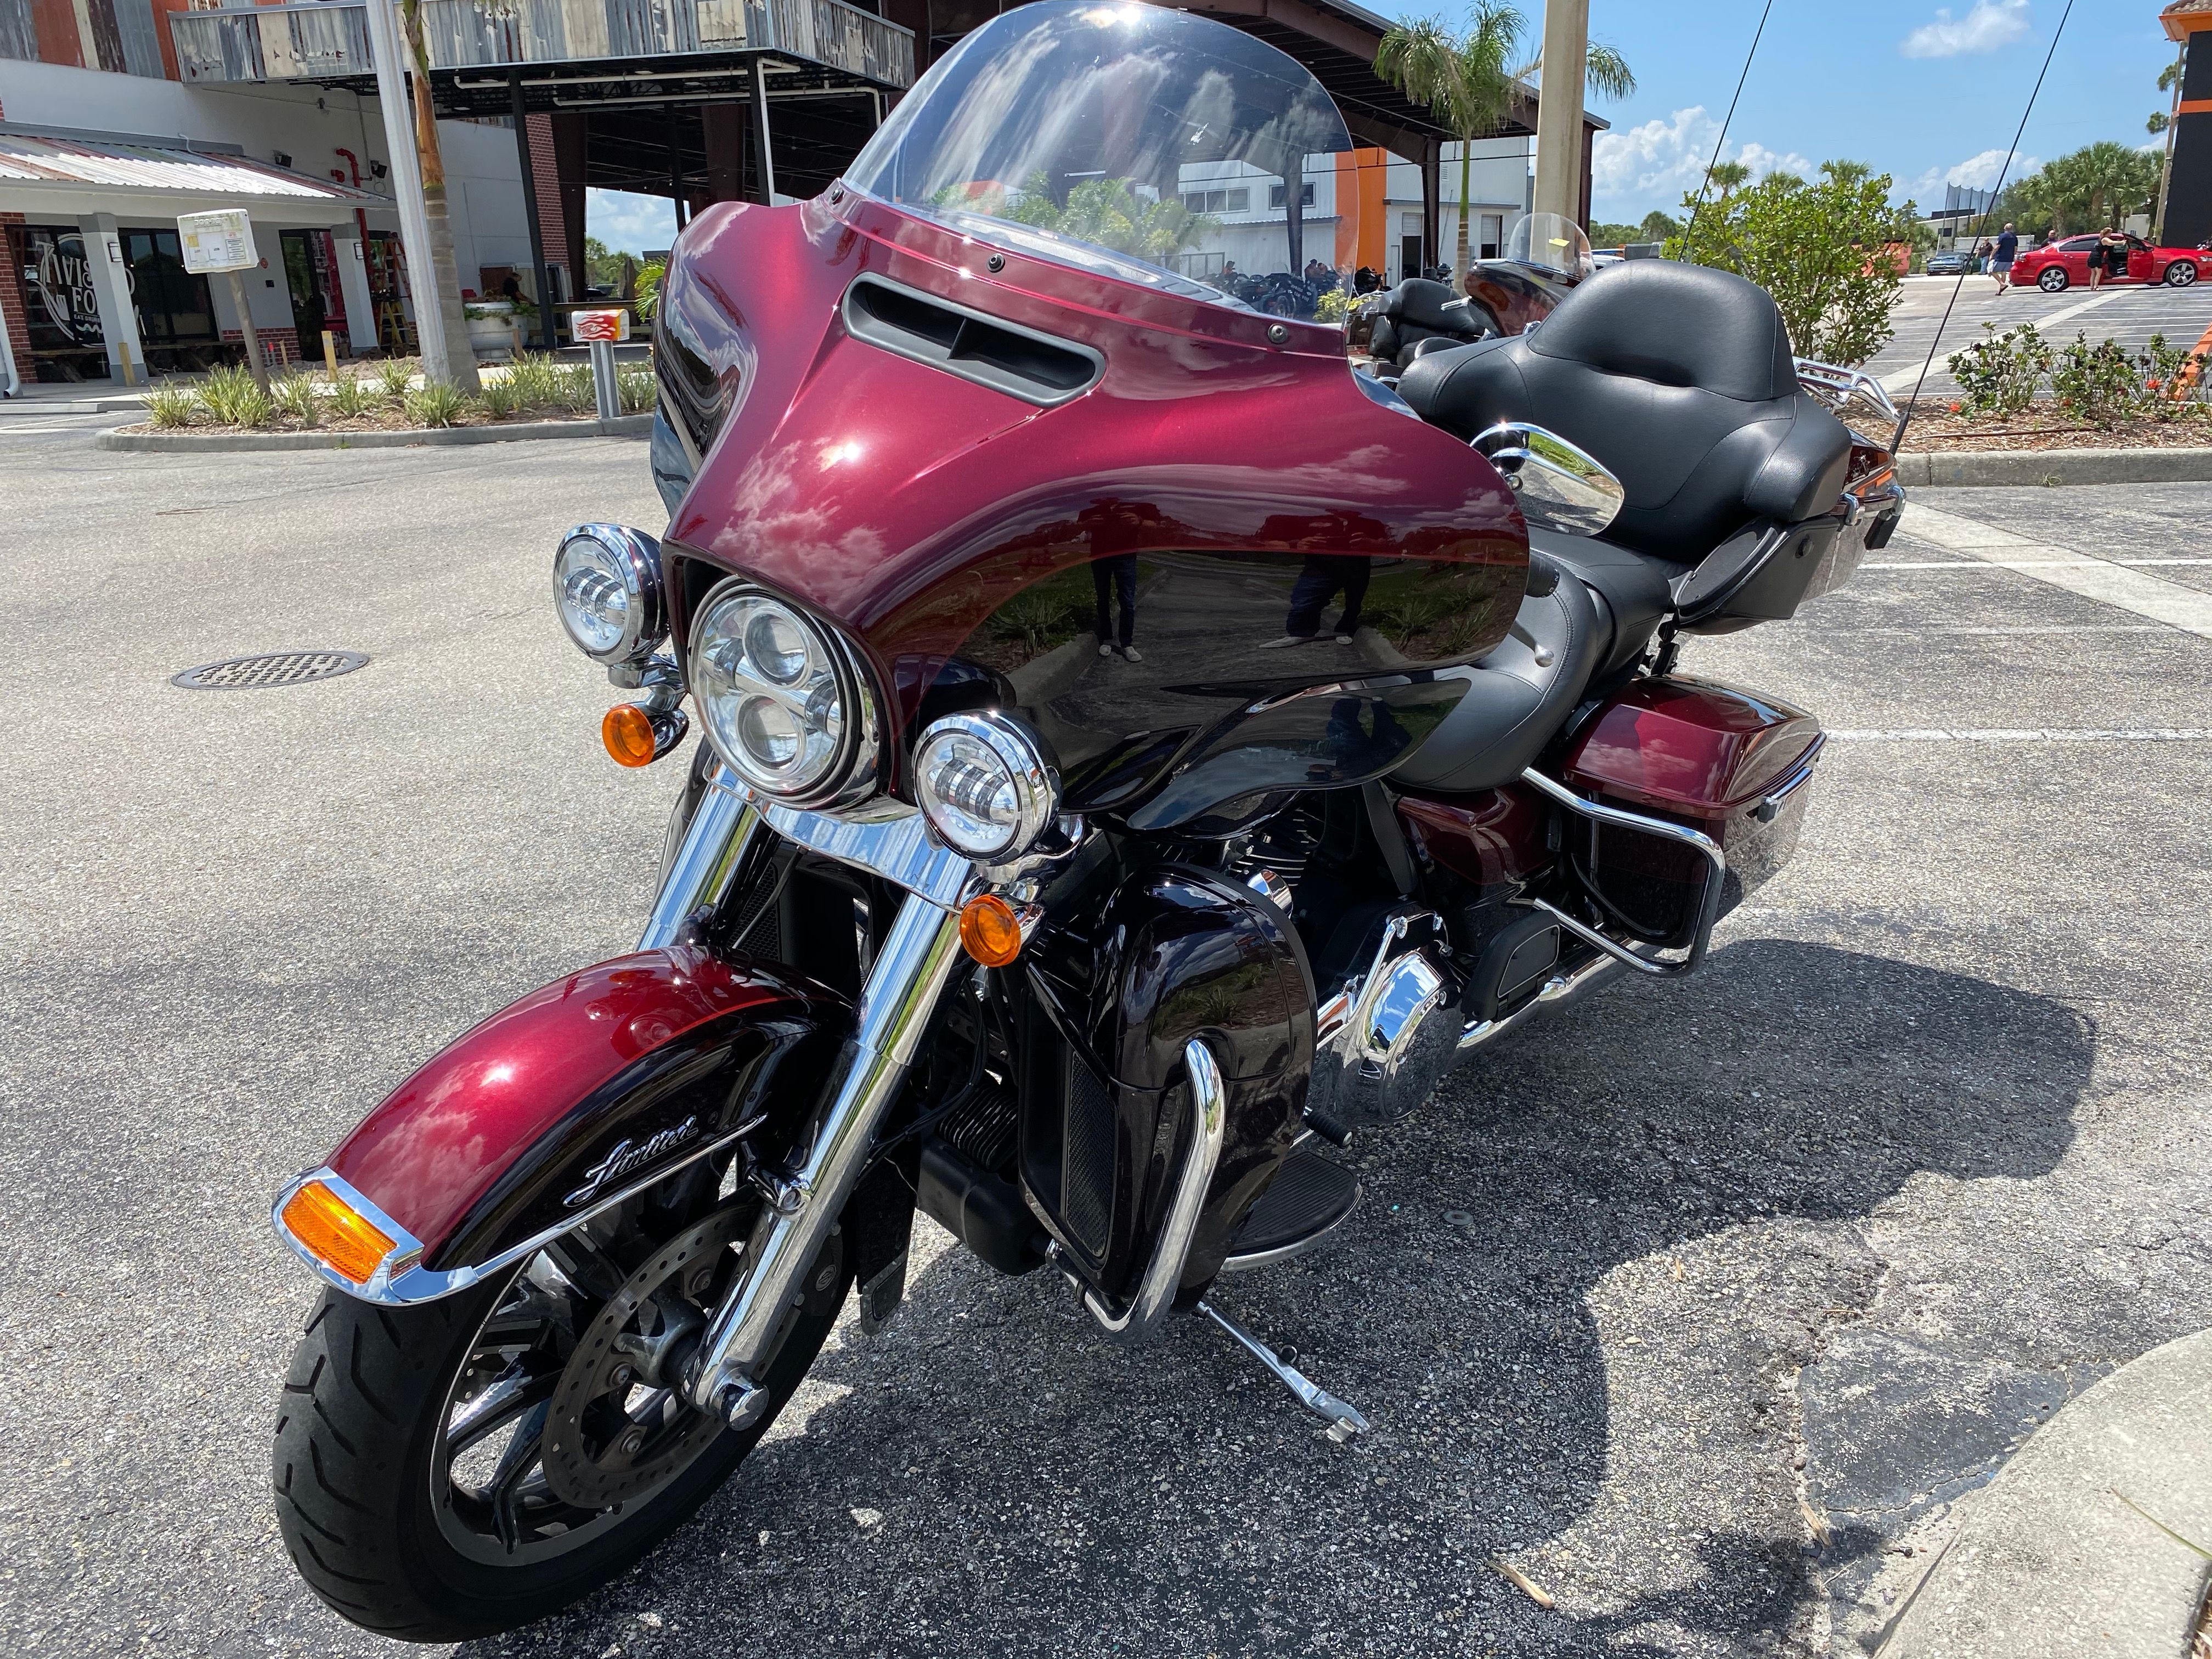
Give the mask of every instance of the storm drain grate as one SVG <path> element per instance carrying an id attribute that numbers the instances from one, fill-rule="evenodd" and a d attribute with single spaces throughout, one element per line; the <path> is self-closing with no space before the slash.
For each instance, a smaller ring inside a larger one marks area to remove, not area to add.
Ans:
<path id="1" fill-rule="evenodd" d="M 171 684 L 185 690 L 240 690 L 289 686 L 338 677 L 366 666 L 370 659 L 364 653 L 346 650 L 301 650 L 244 656 L 198 665 L 173 676 Z"/>

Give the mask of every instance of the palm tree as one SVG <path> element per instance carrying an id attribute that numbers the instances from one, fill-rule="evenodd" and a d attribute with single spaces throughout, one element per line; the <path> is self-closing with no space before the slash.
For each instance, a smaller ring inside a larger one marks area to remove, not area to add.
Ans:
<path id="1" fill-rule="evenodd" d="M 482 389 L 462 305 L 447 206 L 447 187 L 436 122 L 420 0 L 401 0 L 399 9 L 405 47 L 410 58 L 414 109 L 430 263 L 438 290 L 434 295 L 415 295 L 416 307 L 434 306 L 441 313 L 453 383 L 466 394 L 474 395 Z"/>
<path id="2" fill-rule="evenodd" d="M 1521 78 L 1540 68 L 1540 56 L 1514 67 L 1515 55 L 1528 27 L 1524 15 L 1507 0 L 1473 0 L 1467 31 L 1457 33 L 1440 18 L 1428 17 L 1390 28 L 1378 46 L 1374 65 L 1378 75 L 1429 110 L 1461 144 L 1460 191 L 1455 269 L 1463 276 L 1468 268 L 1472 141 L 1494 134 L 1503 125 L 1522 91 Z M 1633 91 L 1637 82 L 1616 48 L 1600 43 L 1589 46 L 1585 70 L 1589 87 L 1604 97 L 1620 97 Z"/>

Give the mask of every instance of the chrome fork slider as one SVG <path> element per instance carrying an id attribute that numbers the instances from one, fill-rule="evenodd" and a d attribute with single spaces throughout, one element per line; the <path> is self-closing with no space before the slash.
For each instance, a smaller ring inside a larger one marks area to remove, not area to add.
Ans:
<path id="1" fill-rule="evenodd" d="M 759 1379 L 783 1331 L 804 1274 L 818 1255 L 861 1170 L 884 1114 L 896 1097 L 930 1017 L 954 969 L 965 959 L 959 945 L 957 914 L 917 895 L 905 898 L 879 949 L 860 998 L 854 1032 L 843 1048 L 810 1145 L 778 1184 L 786 1202 L 764 1208 L 746 1249 L 750 1269 L 714 1314 L 684 1385 L 692 1404 L 741 1428 L 761 1418 L 772 1402 Z"/>

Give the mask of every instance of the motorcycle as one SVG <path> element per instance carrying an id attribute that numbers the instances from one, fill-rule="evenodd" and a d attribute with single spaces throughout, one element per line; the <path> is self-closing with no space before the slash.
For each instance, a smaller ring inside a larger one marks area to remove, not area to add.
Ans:
<path id="1" fill-rule="evenodd" d="M 1340 1237 L 1360 1185 L 1335 1151 L 1414 1109 L 1457 1065 L 1613 979 L 1695 971 L 1717 922 L 1790 856 L 1823 745 L 1818 720 L 1781 700 L 1674 674 L 1680 639 L 1782 618 L 1845 580 L 1902 512 L 1890 451 L 1831 411 L 1880 390 L 1848 372 L 1795 363 L 1771 300 L 1729 274 L 1647 260 L 1565 293 L 1540 327 L 1421 354 L 1391 386 L 1350 366 L 1342 329 L 1264 314 L 1169 268 L 1179 188 L 1194 177 L 1331 178 L 1354 142 L 1313 76 L 1258 39 L 1188 12 L 1039 0 L 988 21 L 932 69 L 830 191 L 799 206 L 709 208 L 678 239 L 659 304 L 653 468 L 672 513 L 664 537 L 598 523 L 568 532 L 553 557 L 555 606 L 574 643 L 627 692 L 602 727 L 615 760 L 652 767 L 700 726 L 668 826 L 653 906 L 635 951 L 568 975 L 480 1023 L 428 1061 L 275 1201 L 276 1230 L 325 1287 L 289 1369 L 273 1455 L 280 1528 L 306 1582 L 344 1617 L 398 1638 L 453 1641 L 539 1619 L 634 1564 L 732 1474 L 793 1395 L 851 1294 L 863 1338 L 897 1313 L 917 1210 L 998 1271 L 1063 1278 L 1105 1341 L 1139 1345 L 1182 1319 L 1210 1318 L 1346 1439 L 1367 1421 L 1215 1305 L 1214 1285 Z M 1352 190 L 1334 196 L 1337 235 L 1357 234 Z"/>

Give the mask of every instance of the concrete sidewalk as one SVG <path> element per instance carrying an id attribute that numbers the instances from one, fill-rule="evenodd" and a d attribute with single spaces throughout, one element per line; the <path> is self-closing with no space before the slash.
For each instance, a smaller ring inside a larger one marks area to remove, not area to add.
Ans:
<path id="1" fill-rule="evenodd" d="M 2166 1343 L 2103 1379 L 2043 1425 L 1987 1488 L 1962 1503 L 1960 1523 L 1878 1651 L 1881 1659 L 2070 1659 L 2100 1654 L 2118 1659 L 2181 1659 L 2189 1653 L 2212 1565 L 2162 1528 L 2212 1549 L 2212 1330 Z"/>

